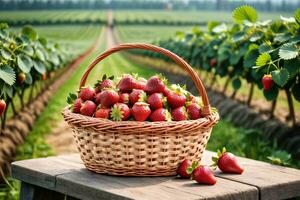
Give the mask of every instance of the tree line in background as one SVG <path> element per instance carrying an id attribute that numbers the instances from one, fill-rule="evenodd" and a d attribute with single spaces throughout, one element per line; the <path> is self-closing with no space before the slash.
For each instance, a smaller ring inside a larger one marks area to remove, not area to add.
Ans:
<path id="1" fill-rule="evenodd" d="M 166 1 L 158 0 L 0 0 L 0 10 L 24 10 L 57 9 L 156 9 L 179 10 L 226 10 L 230 11 L 236 7 L 243 4 L 247 4 L 252 6 L 259 10 L 266 11 L 293 11 L 296 7 L 300 7 L 300 0 L 292 0 L 294 1 L 286 0 L 276 1 L 272 0 L 260 1 L 259 0 L 255 1 L 245 0 L 241 1 L 219 0 L 170 0 Z"/>

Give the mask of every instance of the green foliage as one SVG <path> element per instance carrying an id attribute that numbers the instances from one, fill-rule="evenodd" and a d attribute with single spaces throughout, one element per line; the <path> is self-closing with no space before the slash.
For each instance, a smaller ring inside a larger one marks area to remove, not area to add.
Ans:
<path id="1" fill-rule="evenodd" d="M 239 7 L 234 10 L 233 12 L 233 16 L 234 20 L 238 23 L 242 23 L 247 20 L 248 21 L 254 23 L 255 23 L 257 19 L 257 15 L 256 11 L 253 7 L 245 5 L 240 7 Z"/>

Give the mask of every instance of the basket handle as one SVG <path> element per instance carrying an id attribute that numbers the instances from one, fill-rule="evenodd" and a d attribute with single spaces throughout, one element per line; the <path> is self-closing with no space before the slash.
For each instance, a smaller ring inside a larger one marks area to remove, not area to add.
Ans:
<path id="1" fill-rule="evenodd" d="M 82 76 L 79 89 L 84 86 L 91 70 L 101 61 L 105 58 L 114 53 L 122 50 L 135 49 L 141 49 L 148 50 L 162 54 L 170 58 L 182 68 L 190 75 L 201 96 L 203 102 L 204 108 L 203 106 L 202 114 L 205 116 L 210 115 L 211 111 L 209 102 L 207 94 L 204 86 L 202 82 L 197 74 L 192 68 L 190 65 L 177 55 L 168 50 L 165 49 L 154 45 L 141 43 L 124 43 L 110 49 L 104 52 L 91 62 L 83 76 Z"/>

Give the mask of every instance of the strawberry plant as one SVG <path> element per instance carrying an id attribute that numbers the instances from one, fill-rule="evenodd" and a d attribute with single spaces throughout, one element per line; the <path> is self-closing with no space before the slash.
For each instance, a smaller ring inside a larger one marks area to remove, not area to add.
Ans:
<path id="1" fill-rule="evenodd" d="M 1 104 L 7 104 L 1 111 L 1 129 L 4 128 L 7 115 L 7 111 L 9 106 L 12 108 L 13 114 L 17 114 L 15 103 L 15 99 L 18 97 L 22 108 L 33 99 L 33 95 L 38 93 L 37 87 L 46 87 L 47 82 L 40 83 L 44 80 L 50 79 L 50 74 L 52 74 L 66 64 L 69 60 L 64 50 L 54 43 L 45 38 L 39 37 L 36 31 L 32 28 L 27 26 L 22 29 L 20 33 L 11 32 L 6 24 L 0 24 L 0 94 Z M 29 91 L 28 99 L 25 99 L 25 91 Z"/>
<path id="2" fill-rule="evenodd" d="M 293 103 L 293 98 L 300 103 L 300 59 L 299 55 L 300 47 L 300 9 L 297 9 L 293 17 L 283 17 L 279 20 L 275 21 L 270 20 L 260 21 L 256 10 L 250 6 L 242 6 L 235 9 L 232 14 L 234 23 L 227 24 L 218 22 L 210 22 L 207 26 L 207 31 L 203 31 L 198 28 L 193 28 L 191 32 L 187 33 L 177 32 L 173 39 L 158 41 L 158 45 L 168 49 L 177 54 L 185 59 L 195 67 L 207 73 L 206 80 L 210 79 L 211 88 L 216 83 L 217 77 L 224 77 L 227 79 L 224 85 L 223 92 L 225 92 L 230 82 L 234 91 L 232 98 L 236 95 L 237 91 L 241 88 L 243 82 L 247 82 L 250 86 L 247 104 L 250 105 L 253 94 L 254 86 L 262 90 L 266 100 L 275 102 L 281 89 L 286 93 L 289 110 L 289 118 L 295 126 L 295 113 Z M 158 58 L 169 60 L 155 53 L 136 51 L 136 53 Z M 273 113 L 275 106 L 271 112 Z"/>

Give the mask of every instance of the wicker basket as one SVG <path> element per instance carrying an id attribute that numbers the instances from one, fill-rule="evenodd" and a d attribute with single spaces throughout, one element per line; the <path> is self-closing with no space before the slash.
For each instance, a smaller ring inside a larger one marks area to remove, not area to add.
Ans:
<path id="1" fill-rule="evenodd" d="M 122 44 L 105 52 L 96 58 L 89 66 L 87 70 L 81 79 L 80 88 L 85 85 L 86 80 L 91 70 L 102 60 L 111 54 L 115 52 L 127 49 L 140 49 L 149 50 L 160 53 L 169 57 L 189 73 L 201 96 L 204 105 L 203 110 L 204 117 L 197 120 L 176 121 L 166 122 L 149 122 L 123 121 L 117 122 L 105 119 L 100 119 L 73 113 L 67 108 L 63 111 L 64 120 L 72 127 L 78 149 L 85 166 L 90 170 L 99 173 L 104 173 L 113 175 L 132 176 L 167 176 L 176 175 L 176 171 L 179 163 L 186 158 L 192 160 L 200 160 L 207 144 L 212 128 L 219 121 L 219 116 L 217 112 L 211 112 L 207 95 L 204 87 L 198 76 L 186 62 L 175 54 L 165 49 L 149 44 Z"/>

